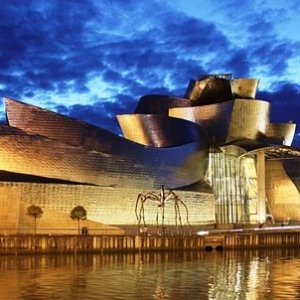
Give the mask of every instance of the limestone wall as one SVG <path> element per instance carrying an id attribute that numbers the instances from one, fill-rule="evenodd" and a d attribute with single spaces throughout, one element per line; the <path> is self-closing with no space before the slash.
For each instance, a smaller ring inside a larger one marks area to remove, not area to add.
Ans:
<path id="1" fill-rule="evenodd" d="M 71 210 L 78 205 L 82 205 L 87 211 L 87 215 L 89 223 L 85 226 L 99 230 L 107 230 L 111 227 L 103 227 L 103 224 L 115 227 L 110 230 L 116 230 L 115 226 L 128 225 L 137 225 L 137 220 L 135 212 L 136 202 L 138 194 L 148 192 L 144 190 L 104 188 L 95 186 L 81 185 L 51 184 L 23 183 L 17 183 L 1 182 L 0 186 L 10 193 L 12 203 L 17 203 L 18 208 L 20 205 L 20 195 L 22 195 L 22 201 L 20 210 L 16 211 L 15 216 L 20 215 L 20 232 L 32 227 L 34 221 L 26 215 L 26 210 L 29 205 L 34 204 L 40 206 L 45 212 L 41 219 L 37 220 L 39 229 L 48 228 L 57 232 L 68 232 L 77 226 L 69 217 Z M 188 214 L 183 204 L 178 203 L 182 224 L 187 226 L 187 217 L 191 225 L 196 225 L 211 224 L 215 223 L 215 213 L 214 196 L 210 193 L 205 193 L 185 191 L 176 192 L 187 208 Z M 162 209 L 158 207 L 158 203 L 154 204 L 147 201 L 144 206 L 146 225 L 156 225 L 156 216 L 158 211 L 159 221 L 161 223 L 162 213 Z M 177 221 L 180 225 L 179 215 L 175 216 L 174 201 L 169 201 L 165 207 L 164 220 L 165 225 L 175 225 Z M 11 191 L 19 190 L 18 194 L 14 196 Z"/>
<path id="2" fill-rule="evenodd" d="M 12 187 L 10 186 L 0 185 L 0 233 L 9 234 L 13 234 L 17 233 L 19 222 L 20 207 L 21 191 L 21 187 L 16 186 Z"/>

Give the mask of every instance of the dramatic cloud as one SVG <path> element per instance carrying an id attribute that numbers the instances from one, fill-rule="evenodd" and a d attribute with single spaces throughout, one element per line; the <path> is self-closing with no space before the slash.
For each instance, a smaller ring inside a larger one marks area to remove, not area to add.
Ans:
<path id="1" fill-rule="evenodd" d="M 282 123 L 295 122 L 299 126 L 300 124 L 299 107 L 300 109 L 300 85 L 291 84 L 287 82 L 280 82 L 274 87 L 274 91 L 270 92 L 264 91 L 258 93 L 257 98 L 270 101 L 272 103 L 271 110 L 271 122 L 278 123 Z M 299 128 L 297 128 L 296 131 L 297 133 L 294 140 L 294 145 L 300 146 L 300 139 Z"/>
<path id="2" fill-rule="evenodd" d="M 142 1 L 132 0 L 126 1 L 90 0 L 72 1 L 46 0 L 36 1 L 32 0 L 22 1 L 3 0 L 1 4 L 0 17 L 0 96 L 8 96 L 63 113 L 119 133 L 115 115 L 133 112 L 138 100 L 144 94 L 155 93 L 182 96 L 190 79 L 209 73 L 232 73 L 236 77 L 261 77 L 261 88 L 264 96 L 273 102 L 275 118 L 300 121 L 290 108 L 298 109 L 297 66 L 300 66 L 298 55 L 300 48 L 299 40 L 290 33 L 285 37 L 282 27 L 294 24 L 291 19 L 297 11 L 294 0 L 283 6 L 270 4 L 270 1 L 217 1 L 213 0 L 198 7 L 200 2 L 186 1 L 168 1 L 164 2 L 156 0 Z M 278 99 L 288 97 L 286 104 Z M 284 106 L 288 110 L 282 113 Z M 281 21 L 284 25 L 278 26 Z"/>

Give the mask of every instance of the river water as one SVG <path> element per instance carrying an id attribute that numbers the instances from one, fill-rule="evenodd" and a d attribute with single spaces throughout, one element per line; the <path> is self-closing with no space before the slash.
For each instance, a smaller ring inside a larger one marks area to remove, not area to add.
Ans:
<path id="1" fill-rule="evenodd" d="M 120 299 L 210 299 L 233 300 L 275 299 L 300 299 L 300 249 L 278 249 L 277 250 L 245 251 L 212 251 L 134 254 L 72 255 L 0 256 L 0 299 L 6 300 L 17 299 L 103 299 L 107 300 Z"/>

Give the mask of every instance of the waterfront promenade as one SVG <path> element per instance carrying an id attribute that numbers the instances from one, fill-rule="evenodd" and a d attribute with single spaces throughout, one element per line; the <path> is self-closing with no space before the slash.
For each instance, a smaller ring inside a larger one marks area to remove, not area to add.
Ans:
<path id="1" fill-rule="evenodd" d="M 38 254 L 49 253 L 84 253 L 88 252 L 93 253 L 124 252 L 161 251 L 186 250 L 211 250 L 234 249 L 251 249 L 264 248 L 293 247 L 300 246 L 300 226 L 289 226 L 281 227 L 250 228 L 225 230 L 207 230 L 200 231 L 192 235 L 165 235 L 161 236 L 157 235 L 126 235 L 122 236 L 96 235 L 15 235 L 0 235 L 0 254 L 30 254 L 34 253 Z"/>

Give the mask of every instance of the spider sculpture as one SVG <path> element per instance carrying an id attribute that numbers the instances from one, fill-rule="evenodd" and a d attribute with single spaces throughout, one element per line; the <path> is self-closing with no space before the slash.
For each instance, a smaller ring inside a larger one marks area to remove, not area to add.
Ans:
<path id="1" fill-rule="evenodd" d="M 141 225 L 142 223 L 143 229 L 146 229 L 145 210 L 144 206 L 146 202 L 151 202 L 157 205 L 156 222 L 157 228 L 159 228 L 159 214 L 161 210 L 161 226 L 162 232 L 164 231 L 165 207 L 168 202 L 173 202 L 174 206 L 175 214 L 175 224 L 178 229 L 178 221 L 182 229 L 182 220 L 180 212 L 180 205 L 183 206 L 186 212 L 186 221 L 189 226 L 188 213 L 188 209 L 185 203 L 178 197 L 173 190 L 165 191 L 164 186 L 162 186 L 161 190 L 158 195 L 154 192 L 150 192 L 143 194 L 141 192 L 138 196 L 136 201 L 135 212 L 137 218 L 139 230 L 142 231 Z"/>

